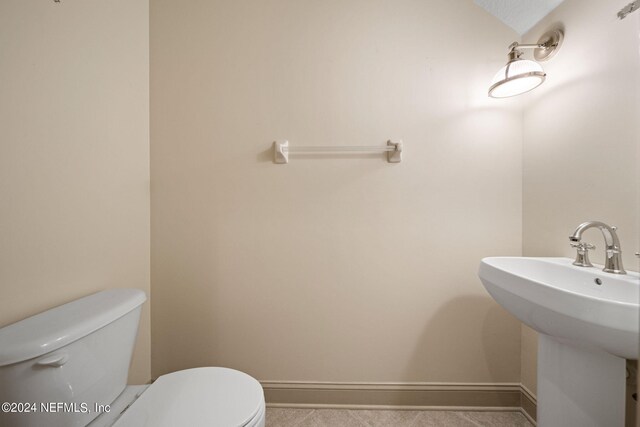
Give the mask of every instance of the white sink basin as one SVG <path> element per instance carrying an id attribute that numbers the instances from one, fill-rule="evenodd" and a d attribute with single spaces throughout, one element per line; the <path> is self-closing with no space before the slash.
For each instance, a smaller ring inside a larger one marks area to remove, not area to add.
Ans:
<path id="1" fill-rule="evenodd" d="M 640 341 L 640 274 L 631 272 L 625 275 L 606 273 L 597 267 L 578 267 L 572 265 L 573 260 L 564 258 L 490 257 L 482 260 L 479 271 L 480 278 L 485 287 L 495 300 L 524 323 L 541 333 L 566 341 L 599 348 L 619 357 L 637 360 Z"/>
<path id="2" fill-rule="evenodd" d="M 489 257 L 482 260 L 479 271 L 480 280 L 495 300 L 524 323 L 540 332 L 538 343 L 538 402 L 538 427 L 623 427 L 625 423 L 625 359 L 638 359 L 640 319 L 640 274 L 631 272 L 623 275 L 602 272 L 601 268 L 572 266 L 572 259 L 560 258 Z"/>

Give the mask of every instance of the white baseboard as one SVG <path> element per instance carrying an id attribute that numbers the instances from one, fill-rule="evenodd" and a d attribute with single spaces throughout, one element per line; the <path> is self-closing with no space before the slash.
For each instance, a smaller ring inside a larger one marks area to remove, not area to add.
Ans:
<path id="1" fill-rule="evenodd" d="M 523 414 L 532 424 L 537 425 L 535 420 L 537 405 L 537 399 L 535 394 L 530 391 L 527 387 L 522 384 L 520 385 L 522 394 L 521 406 L 521 410 Z"/>
<path id="2" fill-rule="evenodd" d="M 422 410 L 489 411 L 514 411 L 519 412 L 535 425 L 536 397 L 531 391 L 519 383 L 400 383 L 340 382 L 262 381 L 268 408 L 355 409 Z"/>
<path id="3" fill-rule="evenodd" d="M 508 408 L 505 410 L 520 410 L 522 389 L 518 383 L 348 383 L 262 381 L 267 403 L 273 406 L 303 407 L 344 407 L 359 408 L 371 406 L 393 408 L 448 409 L 481 410 L 485 408 Z"/>
<path id="4" fill-rule="evenodd" d="M 364 410 L 407 410 L 457 411 L 479 411 L 502 412 L 522 412 L 522 409 L 518 407 L 480 407 L 474 406 L 470 407 L 464 406 L 417 406 L 395 405 L 365 405 L 321 404 L 290 404 L 268 403 L 265 405 L 270 408 L 314 409 L 341 409 Z"/>

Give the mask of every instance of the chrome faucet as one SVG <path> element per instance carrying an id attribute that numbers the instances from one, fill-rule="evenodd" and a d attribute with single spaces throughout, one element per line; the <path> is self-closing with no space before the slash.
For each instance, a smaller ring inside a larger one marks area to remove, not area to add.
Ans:
<path id="1" fill-rule="evenodd" d="M 620 243 L 616 232 L 616 228 L 599 221 L 588 221 L 579 225 L 574 232 L 569 238 L 572 246 L 578 248 L 578 254 L 574 265 L 583 266 L 592 266 L 588 259 L 588 250 L 595 247 L 587 243 L 581 242 L 583 232 L 591 228 L 596 228 L 600 229 L 604 237 L 606 247 L 605 252 L 606 256 L 603 271 L 618 274 L 626 274 L 622 264 Z"/>

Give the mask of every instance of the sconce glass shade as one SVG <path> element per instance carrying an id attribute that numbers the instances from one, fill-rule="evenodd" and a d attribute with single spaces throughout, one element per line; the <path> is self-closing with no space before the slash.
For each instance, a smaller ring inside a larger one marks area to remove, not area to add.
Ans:
<path id="1" fill-rule="evenodd" d="M 503 98 L 518 95 L 529 91 L 535 88 L 544 82 L 546 75 L 543 69 L 537 62 L 523 59 L 513 59 L 496 74 L 489 89 L 489 96 L 495 98 Z"/>

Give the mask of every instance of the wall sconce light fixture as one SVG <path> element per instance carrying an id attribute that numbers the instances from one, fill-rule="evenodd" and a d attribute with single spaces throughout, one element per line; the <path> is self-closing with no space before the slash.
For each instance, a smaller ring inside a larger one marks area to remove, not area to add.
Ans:
<path id="1" fill-rule="evenodd" d="M 563 32 L 559 29 L 555 29 L 547 32 L 539 39 L 537 44 L 521 44 L 514 42 L 509 46 L 508 61 L 506 65 L 498 71 L 493 80 L 488 92 L 489 96 L 495 98 L 503 98 L 518 95 L 532 90 L 544 82 L 546 74 L 541 66 L 537 61 L 545 61 L 551 58 L 556 53 L 562 42 L 563 38 Z M 522 49 L 534 49 L 534 57 L 536 61 L 529 60 L 520 58 L 523 54 Z"/>

